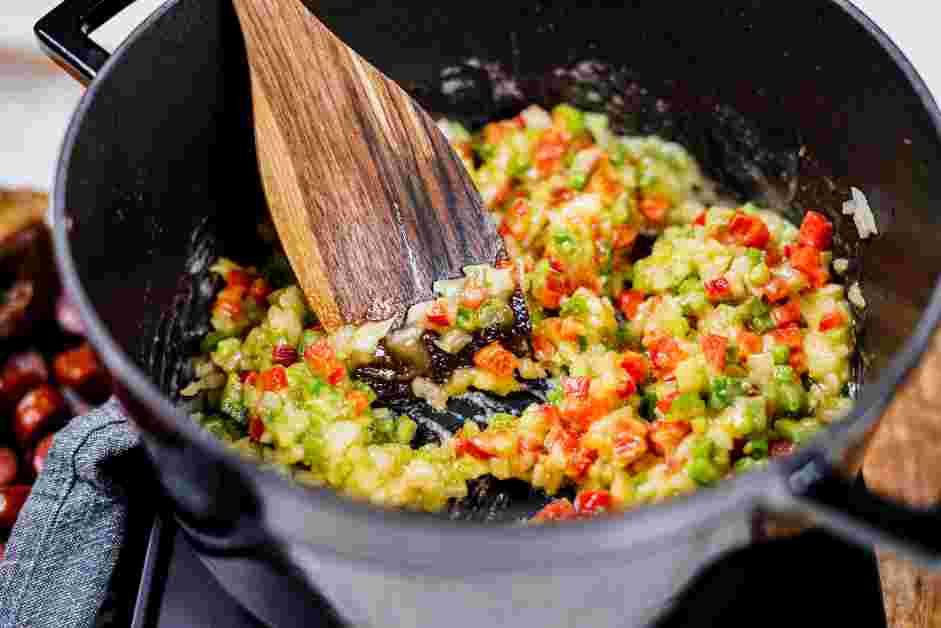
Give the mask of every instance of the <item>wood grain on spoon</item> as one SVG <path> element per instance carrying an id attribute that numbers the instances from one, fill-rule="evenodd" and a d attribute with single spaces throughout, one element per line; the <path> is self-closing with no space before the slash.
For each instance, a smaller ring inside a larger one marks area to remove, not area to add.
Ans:
<path id="1" fill-rule="evenodd" d="M 234 0 L 246 43 L 251 72 L 257 152 L 267 199 L 279 236 L 309 303 L 328 331 L 348 321 L 383 320 L 402 313 L 409 305 L 432 298 L 432 281 L 458 275 L 462 265 L 494 262 L 502 244 L 466 171 L 434 123 L 403 90 L 342 43 L 297 0 Z"/>

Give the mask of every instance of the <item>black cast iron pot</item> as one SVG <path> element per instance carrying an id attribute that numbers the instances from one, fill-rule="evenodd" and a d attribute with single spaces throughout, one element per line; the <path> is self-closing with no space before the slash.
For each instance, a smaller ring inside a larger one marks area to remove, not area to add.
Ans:
<path id="1" fill-rule="evenodd" d="M 321 591 L 345 620 L 362 625 L 505 625 L 641 624 L 654 618 L 697 569 L 720 552 L 752 540 L 754 513 L 806 514 L 857 541 L 886 543 L 925 563 L 936 564 L 941 551 L 937 513 L 911 511 L 873 497 L 852 502 L 837 470 L 865 441 L 904 375 L 917 361 L 941 314 L 941 176 L 938 108 L 908 62 L 880 30 L 845 0 L 678 2 L 633 1 L 613 9 L 596 2 L 574 7 L 542 2 L 450 5 L 316 2 L 313 9 L 334 31 L 431 109 L 477 125 L 489 118 L 514 114 L 527 102 L 573 101 L 587 108 L 607 108 L 622 131 L 661 134 L 687 144 L 727 192 L 745 198 L 764 197 L 798 216 L 808 207 L 827 212 L 837 225 L 839 253 L 852 259 L 850 280 L 859 280 L 869 305 L 861 314 L 857 401 L 851 415 L 790 458 L 691 497 L 582 525 L 530 527 L 469 522 L 415 514 L 380 512 L 320 490 L 301 488 L 235 457 L 198 428 L 174 402 L 207 321 L 206 307 L 213 294 L 206 267 L 219 253 L 243 259 L 258 248 L 253 227 L 264 207 L 254 155 L 246 62 L 238 26 L 228 0 L 170 0 L 110 56 L 88 39 L 89 33 L 132 0 L 67 0 L 36 26 L 43 45 L 73 74 L 91 84 L 69 126 L 58 166 L 54 197 L 56 250 L 64 281 L 81 309 L 93 342 L 120 383 L 118 395 L 141 429 L 151 459 L 181 521 L 230 590 L 272 624 L 306 623 L 307 588 Z M 860 244 L 850 220 L 838 211 L 853 184 L 869 195 L 881 235 Z M 513 491 L 496 488 L 501 497 L 484 509 L 499 520 Z"/>

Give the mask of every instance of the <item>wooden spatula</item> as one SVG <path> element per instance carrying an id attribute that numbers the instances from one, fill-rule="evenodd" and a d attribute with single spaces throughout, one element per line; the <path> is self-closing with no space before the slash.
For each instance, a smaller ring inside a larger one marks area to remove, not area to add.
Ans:
<path id="1" fill-rule="evenodd" d="M 463 265 L 494 262 L 502 244 L 468 175 L 431 118 L 399 87 L 335 37 L 297 0 L 233 0 L 246 42 L 251 78 L 257 151 L 267 199 L 279 236 L 309 303 L 328 331 L 346 322 L 387 319 L 401 313 L 411 304 L 432 298 L 433 280 L 458 276 Z"/>

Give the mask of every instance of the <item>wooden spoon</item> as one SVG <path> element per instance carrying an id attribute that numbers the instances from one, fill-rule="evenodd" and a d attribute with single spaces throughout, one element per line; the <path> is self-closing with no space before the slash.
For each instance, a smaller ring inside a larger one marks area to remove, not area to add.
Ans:
<path id="1" fill-rule="evenodd" d="M 270 210 L 282 243 L 310 305 L 328 331 L 346 322 L 387 319 L 400 314 L 410 305 L 433 297 L 432 282 L 457 276 L 464 265 L 495 262 L 502 244 L 465 169 L 434 122 L 403 90 L 339 40 L 297 0 L 234 0 L 246 44 L 250 68 L 258 159 Z"/>

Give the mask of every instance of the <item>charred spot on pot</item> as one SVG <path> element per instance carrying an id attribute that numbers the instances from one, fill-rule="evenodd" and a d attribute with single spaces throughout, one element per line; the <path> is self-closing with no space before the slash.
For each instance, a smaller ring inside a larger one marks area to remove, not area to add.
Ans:
<path id="1" fill-rule="evenodd" d="M 532 333 L 532 322 L 529 313 L 529 309 L 524 295 L 518 286 L 512 294 L 510 298 L 510 306 L 514 314 L 514 320 L 512 328 L 513 340 L 517 344 L 528 339 Z M 518 349 L 516 353 L 522 353 L 524 349 Z"/>
<path id="2" fill-rule="evenodd" d="M 366 366 L 355 369 L 352 373 L 354 378 L 367 384 L 377 394 L 377 401 L 381 404 L 387 404 L 396 400 L 411 397 L 411 389 L 409 380 L 404 377 L 405 371 L 387 367 Z"/>
<path id="3" fill-rule="evenodd" d="M 455 369 L 473 366 L 474 355 L 487 345 L 498 342 L 518 356 L 529 355 L 528 341 L 532 328 L 527 305 L 522 293 L 518 288 L 511 295 L 509 305 L 515 317 L 510 325 L 492 325 L 474 333 L 471 342 L 458 352 L 451 354 L 441 349 L 435 341 L 437 337 L 434 333 L 426 331 L 421 337 L 431 359 L 432 366 L 429 377 L 436 383 L 446 383 Z"/>
<path id="4" fill-rule="evenodd" d="M 448 509 L 448 516 L 451 520 L 481 523 L 499 523 L 529 519 L 536 512 L 556 498 L 566 497 L 570 499 L 574 497 L 574 491 L 565 489 L 553 496 L 548 496 L 544 490 L 535 488 L 524 482 L 515 479 L 501 480 L 489 474 L 468 482 L 468 495 L 460 500 L 453 500 Z"/>

